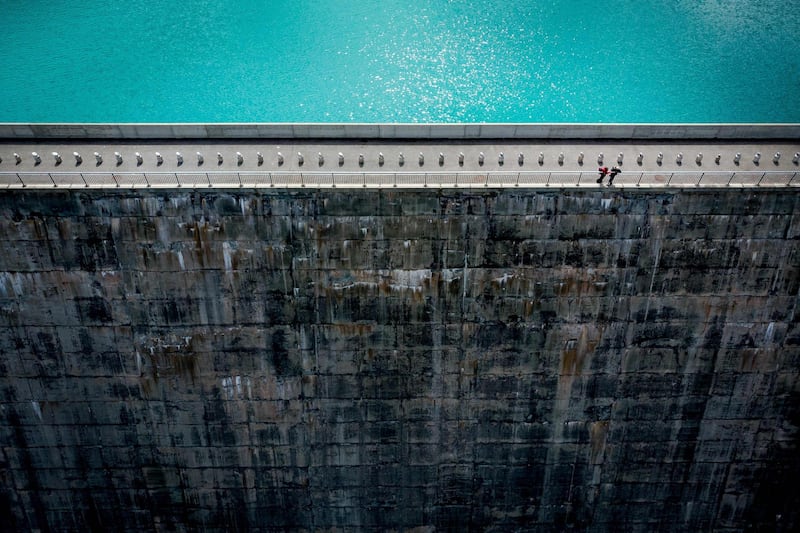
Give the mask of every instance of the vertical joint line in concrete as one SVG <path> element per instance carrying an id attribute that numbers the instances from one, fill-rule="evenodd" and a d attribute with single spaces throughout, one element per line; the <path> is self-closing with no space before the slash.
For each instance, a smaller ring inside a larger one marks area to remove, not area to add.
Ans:
<path id="1" fill-rule="evenodd" d="M 653 267 L 646 305 L 645 315 L 643 321 L 646 322 L 649 314 L 649 309 L 652 297 L 655 277 L 659 265 L 660 259 L 660 251 L 661 238 L 659 237 L 656 241 L 657 248 L 656 253 L 655 261 Z"/>
<path id="2" fill-rule="evenodd" d="M 461 310 L 462 320 L 464 315 L 466 307 L 465 306 L 466 294 L 467 286 L 468 264 L 468 253 L 466 247 L 466 240 L 465 243 L 464 266 L 463 278 L 462 293 Z"/>

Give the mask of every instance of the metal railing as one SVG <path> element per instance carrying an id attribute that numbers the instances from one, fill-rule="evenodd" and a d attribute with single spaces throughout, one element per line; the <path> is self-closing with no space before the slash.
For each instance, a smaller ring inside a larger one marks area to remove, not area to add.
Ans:
<path id="1" fill-rule="evenodd" d="M 92 172 L 0 172 L 0 189 L 105 188 L 373 188 L 498 188 L 513 187 L 536 188 L 598 188 L 597 172 L 542 171 L 510 172 L 491 171 L 483 172 L 218 172 L 122 172 L 116 173 Z M 620 188 L 753 187 L 800 187 L 798 172 L 764 171 L 658 172 L 636 172 L 624 171 L 615 178 L 612 186 Z"/>

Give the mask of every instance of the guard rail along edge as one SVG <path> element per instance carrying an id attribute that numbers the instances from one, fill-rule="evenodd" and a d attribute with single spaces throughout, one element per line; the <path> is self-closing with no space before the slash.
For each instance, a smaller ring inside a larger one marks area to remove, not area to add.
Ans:
<path id="1" fill-rule="evenodd" d="M 598 172 L 540 171 L 516 172 L 361 172 L 216 172 L 121 172 L 117 173 L 99 172 L 0 172 L 0 189 L 105 188 L 376 188 L 477 188 L 481 187 L 568 188 L 574 187 L 587 188 L 608 187 L 597 183 Z M 798 172 L 772 171 L 646 172 L 624 172 L 617 176 L 611 186 L 616 188 L 755 187 L 800 187 Z"/>

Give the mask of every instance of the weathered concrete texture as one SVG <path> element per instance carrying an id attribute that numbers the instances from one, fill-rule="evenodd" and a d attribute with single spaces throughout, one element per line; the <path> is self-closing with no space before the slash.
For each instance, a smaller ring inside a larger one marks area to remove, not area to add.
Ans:
<path id="1" fill-rule="evenodd" d="M 268 139 L 362 139 L 367 138 L 398 139 L 617 139 L 795 139 L 800 137 L 800 124 L 786 123 L 709 123 L 703 124 L 669 123 L 621 123 L 617 124 L 577 123 L 445 123 L 422 124 L 382 123 L 0 123 L 0 139 L 38 138 L 43 139 L 249 139 L 257 138 Z"/>
<path id="2" fill-rule="evenodd" d="M 10 530 L 247 530 L 586 531 L 788 531 L 799 527 L 800 328 L 796 314 L 800 263 L 800 197 L 779 191 L 679 192 L 382 191 L 206 192 L 182 191 L 3 193 L 0 199 L 0 523 Z"/>

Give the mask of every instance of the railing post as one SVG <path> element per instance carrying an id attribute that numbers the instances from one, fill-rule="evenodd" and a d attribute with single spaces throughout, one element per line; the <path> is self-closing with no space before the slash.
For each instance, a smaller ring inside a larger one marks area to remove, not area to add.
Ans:
<path id="1" fill-rule="evenodd" d="M 516 179 L 515 187 L 519 187 L 520 174 L 518 171 Z"/>
<path id="2" fill-rule="evenodd" d="M 20 182 L 23 188 L 27 187 L 27 185 L 22 179 L 19 174 L 20 173 L 16 173 L 16 175 Z"/>
<path id="3" fill-rule="evenodd" d="M 546 181 L 545 186 L 548 187 L 550 186 L 550 181 L 552 173 L 553 172 L 548 172 L 547 180 Z"/>
<path id="4" fill-rule="evenodd" d="M 53 176 L 49 173 L 48 172 L 48 176 L 51 180 L 51 183 L 52 181 L 54 187 L 57 188 L 58 186 L 52 177 Z"/>
<path id="5" fill-rule="evenodd" d="M 305 187 L 304 175 L 302 172 L 300 173 L 301 187 Z"/>
<path id="6" fill-rule="evenodd" d="M 666 186 L 670 186 L 672 178 L 673 178 L 674 174 L 675 173 L 670 173 L 670 176 L 666 184 Z"/>
<path id="7" fill-rule="evenodd" d="M 726 186 L 730 186 L 730 184 L 732 181 L 736 174 L 735 170 L 734 172 L 731 172 L 730 175 L 729 179 L 726 184 Z"/>
<path id="8" fill-rule="evenodd" d="M 698 187 L 700 187 L 700 184 L 703 178 L 705 173 L 703 172 L 701 172 L 701 174 L 695 186 Z"/>
<path id="9" fill-rule="evenodd" d="M 90 187 L 89 186 L 88 182 L 87 182 L 85 177 L 83 173 L 79 173 L 79 174 L 83 181 L 86 188 Z"/>
<path id="10" fill-rule="evenodd" d="M 641 171 L 640 176 L 636 184 L 636 187 L 640 187 L 641 182 L 643 178 L 644 172 L 642 172 Z"/>
<path id="11" fill-rule="evenodd" d="M 119 182 L 118 182 L 115 174 L 113 173 L 111 173 L 113 181 L 114 179 L 115 185 L 118 189 L 120 187 Z"/>
<path id="12" fill-rule="evenodd" d="M 578 180 L 576 184 L 576 187 L 579 187 L 582 177 L 583 172 L 580 172 L 579 175 Z"/>
<path id="13" fill-rule="evenodd" d="M 397 188 L 397 173 L 394 173 L 393 176 L 393 187 Z M 427 184 L 427 172 L 425 175 L 425 181 Z"/>
<path id="14" fill-rule="evenodd" d="M 786 185 L 786 186 L 790 186 L 795 177 L 797 177 L 797 172 L 795 172 L 789 180 Z"/>
<path id="15" fill-rule="evenodd" d="M 423 187 L 426 188 L 428 187 L 427 179 L 428 175 L 427 171 L 426 173 L 424 173 L 423 183 Z M 394 185 L 396 188 L 396 173 L 395 176 L 395 185 Z"/>
<path id="16" fill-rule="evenodd" d="M 763 172 L 761 176 L 756 184 L 757 187 L 760 187 L 761 182 L 765 176 L 766 174 L 766 172 Z"/>

